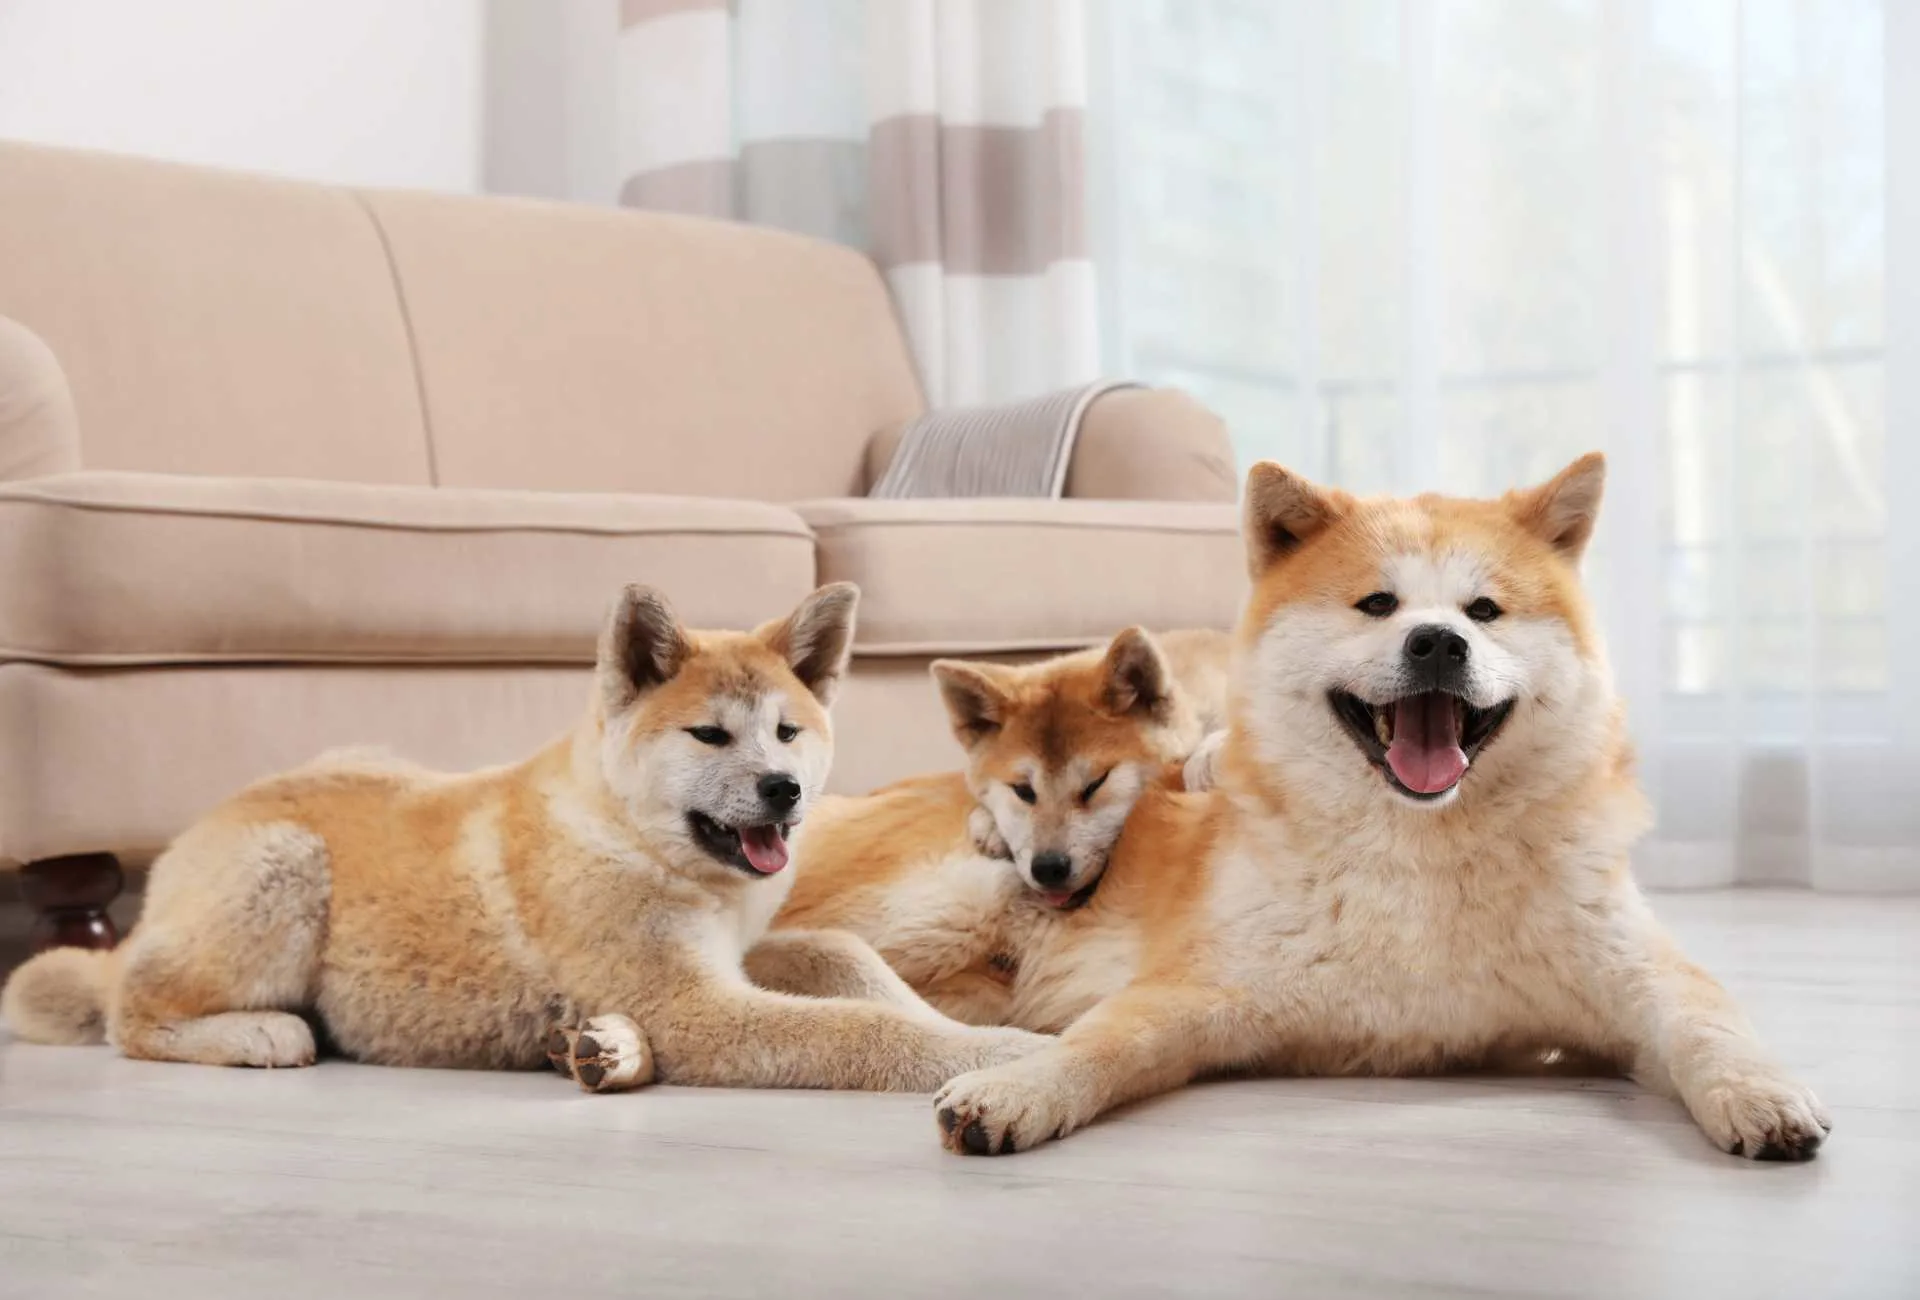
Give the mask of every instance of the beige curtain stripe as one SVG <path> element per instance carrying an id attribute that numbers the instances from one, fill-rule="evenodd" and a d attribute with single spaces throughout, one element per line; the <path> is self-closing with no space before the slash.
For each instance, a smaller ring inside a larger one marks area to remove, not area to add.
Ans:
<path id="1" fill-rule="evenodd" d="M 620 206 L 694 215 L 727 218 L 734 216 L 734 162 L 726 159 L 710 159 L 675 165 L 634 174 L 623 184 L 619 198 Z"/>
<path id="2" fill-rule="evenodd" d="M 867 148 L 865 140 L 818 138 L 785 138 L 747 142 L 741 146 L 737 171 L 736 215 L 743 219 L 862 248 L 867 245 Z"/>
<path id="3" fill-rule="evenodd" d="M 620 0 L 620 27 L 624 29 L 658 18 L 689 12 L 704 11 L 728 11 L 728 0 Z"/>
<path id="4" fill-rule="evenodd" d="M 1085 150 L 1083 109 L 1063 108 L 1047 112 L 1037 128 L 945 124 L 928 114 L 901 115 L 874 123 L 869 142 L 870 237 L 872 253 L 882 267 L 935 261 L 951 274 L 1030 275 L 1042 272 L 1054 262 L 1088 257 L 1084 200 Z"/>

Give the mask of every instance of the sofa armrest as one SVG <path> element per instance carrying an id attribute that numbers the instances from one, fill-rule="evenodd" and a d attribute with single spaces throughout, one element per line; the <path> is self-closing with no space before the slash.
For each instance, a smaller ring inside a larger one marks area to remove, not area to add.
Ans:
<path id="1" fill-rule="evenodd" d="M 1182 390 L 1171 388 L 1127 388 L 1104 393 L 1087 408 L 1068 468 L 1064 495 L 1083 499 L 1235 502 L 1238 497 L 1238 480 L 1231 442 L 1222 419 Z"/>
<path id="2" fill-rule="evenodd" d="M 78 423 L 66 377 L 51 349 L 36 333 L 16 321 L 0 315 L 0 481 L 17 480 L 76 470 L 80 467 Z"/>
<path id="3" fill-rule="evenodd" d="M 1221 419 L 1186 393 L 1172 388 L 1118 388 L 1098 396 L 1086 409 L 1068 467 L 1063 495 L 1082 499 L 1234 502 L 1238 496 L 1238 481 L 1231 444 Z M 865 456 L 866 486 L 869 490 L 887 472 L 909 421 L 880 430 L 869 441 Z"/>

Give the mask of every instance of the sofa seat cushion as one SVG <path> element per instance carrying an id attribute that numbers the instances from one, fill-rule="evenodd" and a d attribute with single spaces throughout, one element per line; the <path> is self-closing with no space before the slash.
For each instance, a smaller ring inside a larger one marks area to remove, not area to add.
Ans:
<path id="1" fill-rule="evenodd" d="M 85 472 L 0 485 L 0 657 L 79 666 L 258 661 L 591 662 L 603 615 L 622 584 L 639 580 L 661 588 L 692 627 L 747 627 L 782 613 L 814 585 L 813 540 L 803 520 L 786 508 L 759 502 L 668 496 L 575 494 Z"/>
<path id="2" fill-rule="evenodd" d="M 1063 649 L 1097 643 L 1130 623 L 1156 628 L 1233 626 L 1247 590 L 1236 508 L 1232 504 L 983 498 L 900 500 L 859 498 L 802 502 L 794 506 L 818 536 L 820 581 L 856 581 L 863 591 L 855 648 L 861 654 L 965 654 Z"/>

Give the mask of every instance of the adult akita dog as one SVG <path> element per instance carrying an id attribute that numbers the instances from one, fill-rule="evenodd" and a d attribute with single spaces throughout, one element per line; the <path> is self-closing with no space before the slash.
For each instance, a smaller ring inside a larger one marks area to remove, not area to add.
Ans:
<path id="1" fill-rule="evenodd" d="M 961 1027 L 917 1000 L 872 950 L 845 934 L 782 933 L 755 946 L 789 889 L 787 834 L 811 809 L 827 774 L 833 748 L 827 709 L 850 654 L 857 590 L 840 583 L 814 592 L 788 617 L 747 633 L 686 631 L 660 596 L 639 586 L 625 590 L 601 638 L 592 703 L 577 728 L 518 765 L 454 777 L 375 758 L 335 757 L 252 786 L 181 835 L 154 865 L 142 922 L 112 954 L 56 950 L 25 963 L 0 996 L 6 1019 L 23 1038 L 55 1042 L 111 1041 L 131 1057 L 231 1065 L 298 1067 L 316 1059 L 309 1013 L 347 1056 L 392 1065 L 528 1069 L 554 1058 L 587 1088 L 605 1091 L 660 1079 L 710 1085 L 929 1090 L 960 1071 L 1013 1060 L 1047 1041 L 1017 1030 Z"/>
<path id="2" fill-rule="evenodd" d="M 1314 486 L 1274 464 L 1256 465 L 1246 487 L 1245 526 L 1254 590 L 1241 626 L 1232 722 L 1207 795 L 1148 792 L 1134 809 L 1077 941 L 1052 954 L 1053 977 L 1090 1009 L 1040 1054 L 953 1079 L 934 1103 L 945 1143 L 956 1151 L 998 1155 L 1068 1134 L 1115 1105 L 1176 1087 L 1201 1074 L 1240 1069 L 1299 1074 L 1415 1074 L 1561 1052 L 1604 1063 L 1679 1097 L 1718 1147 L 1756 1159 L 1808 1158 L 1830 1129 L 1822 1104 L 1768 1056 L 1723 988 L 1684 958 L 1656 922 L 1630 874 L 1627 851 L 1649 821 L 1603 651 L 1576 571 L 1600 506 L 1605 464 L 1593 454 L 1542 486 L 1489 501 L 1360 499 Z"/>
<path id="3" fill-rule="evenodd" d="M 1099 982 L 1086 976 L 1059 981 L 1054 953 L 1114 915 L 1110 906 L 1086 922 L 1080 916 L 1103 888 L 1109 855 L 1134 804 L 1145 791 L 1179 778 L 1178 766 L 1224 715 L 1229 637 L 1198 629 L 1154 636 L 1131 627 L 1103 647 L 1019 667 L 937 660 L 931 669 L 967 759 L 965 771 L 911 779 L 865 796 L 823 799 L 797 845 L 797 882 L 774 926 L 848 930 L 870 943 L 925 1000 L 957 1020 L 1057 1032 L 1087 1008 L 1076 996 Z M 1093 960 L 1085 948 L 1074 949 L 1074 960 Z"/>

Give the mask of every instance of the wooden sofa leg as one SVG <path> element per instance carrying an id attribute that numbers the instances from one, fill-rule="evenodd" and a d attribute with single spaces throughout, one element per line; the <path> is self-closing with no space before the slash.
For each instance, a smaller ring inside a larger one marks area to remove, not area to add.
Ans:
<path id="1" fill-rule="evenodd" d="M 29 939 L 35 953 L 61 945 L 102 950 L 114 947 L 119 937 L 106 909 L 120 892 L 124 876 L 114 854 L 92 853 L 45 859 L 24 864 L 21 869 L 21 893 L 36 915 Z"/>

